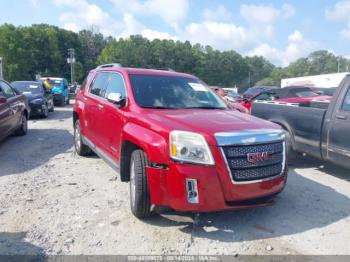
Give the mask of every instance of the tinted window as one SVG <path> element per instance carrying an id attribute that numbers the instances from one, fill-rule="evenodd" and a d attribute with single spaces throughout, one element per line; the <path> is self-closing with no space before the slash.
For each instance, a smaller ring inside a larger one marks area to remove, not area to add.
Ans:
<path id="1" fill-rule="evenodd" d="M 43 87 L 41 83 L 33 82 L 14 82 L 13 81 L 12 86 L 22 93 L 43 93 Z"/>
<path id="2" fill-rule="evenodd" d="M 105 90 L 108 83 L 109 73 L 107 73 L 101 72 L 103 73 L 98 73 L 91 85 L 90 88 L 89 92 L 97 96 L 99 96 L 103 97 L 103 93 Z"/>
<path id="3" fill-rule="evenodd" d="M 257 100 L 261 100 L 270 101 L 276 99 L 275 96 L 277 96 L 271 93 L 264 93 L 262 94 L 261 94 L 254 98 L 253 101 Z"/>
<path id="4" fill-rule="evenodd" d="M 16 94 L 9 85 L 4 82 L 0 82 L 0 86 L 5 97 L 7 97 L 7 98 L 15 96 Z"/>
<path id="5" fill-rule="evenodd" d="M 342 111 L 350 112 L 350 88 L 349 88 L 345 97 L 342 107 Z"/>
<path id="6" fill-rule="evenodd" d="M 142 107 L 151 108 L 164 108 L 177 109 L 194 108 L 225 109 L 227 108 L 224 102 L 217 96 L 205 85 L 199 79 L 169 76 L 145 75 L 130 75 L 130 77 L 132 84 L 133 93 L 137 104 Z"/>
<path id="7" fill-rule="evenodd" d="M 110 93 L 119 93 L 123 96 L 121 97 L 126 97 L 125 87 L 123 77 L 119 74 L 115 73 L 111 73 L 110 72 L 109 77 L 108 85 L 104 94 L 105 97 L 107 98 Z"/>

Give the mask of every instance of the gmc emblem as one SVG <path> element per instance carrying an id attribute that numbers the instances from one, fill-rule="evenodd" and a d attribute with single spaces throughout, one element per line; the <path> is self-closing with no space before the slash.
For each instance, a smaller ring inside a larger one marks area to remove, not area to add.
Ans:
<path id="1" fill-rule="evenodd" d="M 261 162 L 262 161 L 266 161 L 272 159 L 272 152 L 260 152 L 258 153 L 249 153 L 247 154 L 247 158 L 248 162 L 253 163 Z"/>

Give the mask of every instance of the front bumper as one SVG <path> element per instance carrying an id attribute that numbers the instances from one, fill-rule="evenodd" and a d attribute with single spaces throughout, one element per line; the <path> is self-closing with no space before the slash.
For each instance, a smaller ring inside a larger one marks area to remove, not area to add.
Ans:
<path id="1" fill-rule="evenodd" d="M 30 114 L 31 116 L 35 116 L 43 114 L 43 108 L 44 104 L 29 104 L 30 110 Z"/>
<path id="2" fill-rule="evenodd" d="M 64 96 L 61 92 L 61 94 L 55 94 L 54 92 L 53 97 L 53 99 L 54 103 L 58 102 L 62 102 L 60 101 L 64 100 Z"/>
<path id="3" fill-rule="evenodd" d="M 171 162 L 168 169 L 160 169 L 152 167 L 147 167 L 147 174 L 150 188 L 151 198 L 151 203 L 155 205 L 168 206 L 177 211 L 206 212 L 261 207 L 269 205 L 273 203 L 273 197 L 282 191 L 285 186 L 287 177 L 287 167 L 284 171 L 283 174 L 275 178 L 269 180 L 238 184 L 233 183 L 226 167 L 225 161 L 221 153 L 219 148 L 214 147 L 212 150 L 216 162 L 216 166 L 208 166 L 189 164 Z M 193 204 L 188 201 L 188 194 L 186 186 L 186 179 L 195 179 L 197 182 L 198 200 L 198 204 Z"/>

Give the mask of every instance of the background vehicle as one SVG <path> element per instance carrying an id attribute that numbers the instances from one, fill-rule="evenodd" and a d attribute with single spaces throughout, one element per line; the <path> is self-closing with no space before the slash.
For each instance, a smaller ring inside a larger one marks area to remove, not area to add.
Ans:
<path id="1" fill-rule="evenodd" d="M 44 118 L 48 118 L 48 113 L 54 111 L 54 107 L 53 96 L 50 91 L 45 89 L 41 82 L 27 81 L 16 81 L 11 83 L 14 88 L 26 96 L 28 100 L 28 103 L 31 109 L 31 113 L 30 116 L 39 115 Z"/>
<path id="2" fill-rule="evenodd" d="M 241 104 L 247 108 L 250 112 L 253 103 L 258 100 L 268 101 L 272 101 L 274 100 L 294 103 L 309 102 L 320 96 L 314 89 L 310 87 L 294 86 L 289 86 L 291 87 L 286 87 L 282 89 L 278 89 L 266 90 L 256 95 L 242 101 Z M 332 97 L 324 96 L 319 99 L 329 99 Z"/>
<path id="3" fill-rule="evenodd" d="M 227 98 L 228 96 L 231 100 L 232 98 L 232 102 L 235 102 L 242 99 L 242 96 L 233 88 L 223 88 L 224 92 L 225 91 Z"/>
<path id="4" fill-rule="evenodd" d="M 311 104 L 307 107 L 300 106 L 293 104 L 277 104 L 274 102 L 255 102 L 252 109 L 252 114 L 261 118 L 271 121 L 280 125 L 288 132 L 287 139 L 288 148 L 291 153 L 294 150 L 300 152 L 304 152 L 312 156 L 326 160 L 350 168 L 350 141 L 349 137 L 350 125 L 350 76 L 348 75 L 338 88 L 330 103 L 323 103 L 323 106 L 314 106 Z M 324 106 L 328 104 L 328 108 Z"/>
<path id="5" fill-rule="evenodd" d="M 339 86 L 342 81 L 348 74 L 349 73 L 343 73 L 323 74 L 319 75 L 307 76 L 291 78 L 282 79 L 281 82 L 281 88 L 287 87 L 290 86 L 306 86 L 310 87 L 329 88 L 335 88 Z"/>
<path id="6" fill-rule="evenodd" d="M 248 99 L 252 97 L 256 96 L 265 91 L 276 89 L 279 89 L 279 87 L 275 86 L 258 86 L 256 87 L 252 87 L 247 89 L 242 95 L 243 99 Z"/>
<path id="7" fill-rule="evenodd" d="M 13 133 L 17 135 L 25 135 L 27 132 L 27 120 L 30 113 L 30 110 L 27 104 L 27 100 L 25 96 L 20 93 L 10 86 L 10 84 L 0 79 L 0 140 L 1 140 Z"/>
<path id="8" fill-rule="evenodd" d="M 235 101 L 232 97 L 228 96 L 227 93 L 224 88 L 223 88 L 216 86 L 210 86 L 210 89 L 216 93 L 225 103 L 229 109 L 236 110 L 242 113 L 249 113 L 249 111 L 243 106 L 239 103 Z"/>
<path id="9" fill-rule="evenodd" d="M 40 77 L 40 82 L 44 82 L 45 80 L 49 78 L 50 79 L 50 83 L 52 86 L 51 93 L 53 94 L 53 98 L 55 105 L 64 106 L 66 103 L 68 106 L 69 102 L 69 91 L 68 84 L 67 80 L 63 78 L 51 77 L 42 77 L 41 79 Z"/>
<path id="10" fill-rule="evenodd" d="M 286 182 L 287 171 L 285 153 L 284 133 L 278 125 L 244 114 L 232 110 L 228 110 L 223 101 L 212 92 L 197 78 L 191 75 L 168 71 L 123 68 L 115 65 L 103 65 L 91 71 L 84 86 L 77 94 L 73 113 L 75 145 L 76 151 L 79 155 L 87 155 L 92 149 L 112 167 L 120 173 L 121 181 L 130 182 L 130 200 L 132 213 L 140 219 L 149 216 L 154 206 L 166 206 L 179 211 L 203 212 L 264 206 L 270 204 L 275 195 L 282 191 Z"/>

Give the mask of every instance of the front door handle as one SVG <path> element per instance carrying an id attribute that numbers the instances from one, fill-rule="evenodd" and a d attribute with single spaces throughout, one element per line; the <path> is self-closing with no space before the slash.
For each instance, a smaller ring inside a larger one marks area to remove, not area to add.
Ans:
<path id="1" fill-rule="evenodd" d="M 103 105 L 99 104 L 97 106 L 99 110 L 101 110 L 105 107 Z"/>
<path id="2" fill-rule="evenodd" d="M 346 116 L 342 115 L 336 115 L 336 118 L 341 120 L 345 120 L 348 118 Z"/>

